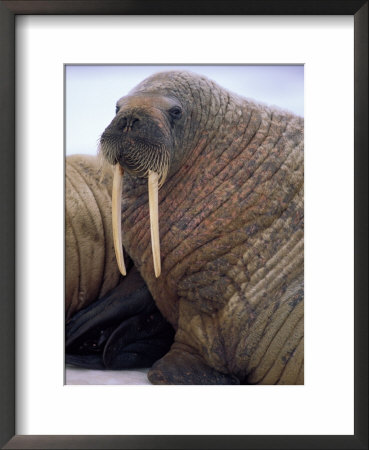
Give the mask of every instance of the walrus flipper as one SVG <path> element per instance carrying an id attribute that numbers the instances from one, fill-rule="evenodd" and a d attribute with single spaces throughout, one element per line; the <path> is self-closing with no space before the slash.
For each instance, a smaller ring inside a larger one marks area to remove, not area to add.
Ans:
<path id="1" fill-rule="evenodd" d="M 121 369 L 133 367 L 151 367 L 153 363 L 159 359 L 167 353 L 174 339 L 174 330 L 162 316 L 153 301 L 145 311 L 122 322 L 120 326 L 116 328 L 109 338 L 104 348 L 103 357 L 104 365 L 110 369 Z"/>
<path id="2" fill-rule="evenodd" d="M 231 385 L 240 384 L 238 378 L 232 375 L 221 373 L 208 366 L 199 355 L 190 353 L 181 349 L 172 348 L 170 352 L 161 359 L 155 363 L 148 373 L 148 379 L 153 384 L 161 384 L 182 385 L 186 384 L 195 385 L 211 385 L 215 384 L 222 385 Z"/>
<path id="3" fill-rule="evenodd" d="M 149 367 L 169 350 L 174 338 L 174 331 L 172 327 L 162 316 L 157 308 L 149 291 L 136 270 L 132 269 L 128 276 L 114 289 L 105 296 L 77 313 L 66 323 L 66 363 L 92 369 L 121 369 L 145 367 Z"/>

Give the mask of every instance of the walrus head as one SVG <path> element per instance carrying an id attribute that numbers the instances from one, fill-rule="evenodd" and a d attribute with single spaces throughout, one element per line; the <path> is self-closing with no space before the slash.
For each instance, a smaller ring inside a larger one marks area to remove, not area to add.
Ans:
<path id="1" fill-rule="evenodd" d="M 158 174 L 159 186 L 163 184 L 167 175 L 174 143 L 172 129 L 180 119 L 182 115 L 182 108 L 180 103 L 172 98 L 156 95 L 130 95 L 120 99 L 116 106 L 116 116 L 102 134 L 100 142 L 101 150 L 107 161 L 114 165 L 119 163 L 121 167 L 136 176 L 147 178 L 150 171 Z"/>
<path id="2" fill-rule="evenodd" d="M 160 90 L 152 89 L 155 83 L 150 85 L 151 90 L 147 90 L 144 81 L 126 96 L 121 98 L 116 105 L 116 115 L 100 137 L 100 151 L 105 159 L 115 167 L 112 198 L 113 205 L 112 209 L 114 242 L 118 264 L 122 275 L 126 274 L 122 250 L 121 233 L 121 202 L 122 182 L 124 171 L 141 179 L 148 179 L 149 203 L 151 236 L 155 276 L 159 276 L 161 271 L 160 264 L 160 251 L 158 217 L 158 190 L 164 183 L 174 160 L 180 156 L 181 152 L 176 150 L 182 134 L 184 124 L 183 111 L 185 107 L 173 92 L 164 93 Z M 160 74 L 156 78 L 160 85 Z"/>

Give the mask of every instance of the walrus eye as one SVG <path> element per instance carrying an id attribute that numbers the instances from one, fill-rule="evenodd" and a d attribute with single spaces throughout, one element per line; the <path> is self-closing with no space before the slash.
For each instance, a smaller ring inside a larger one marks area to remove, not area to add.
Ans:
<path id="1" fill-rule="evenodd" d="M 176 120 L 180 119 L 181 115 L 182 115 L 182 111 L 180 107 L 177 106 L 173 106 L 169 111 L 169 113 L 172 119 Z"/>
<path id="2" fill-rule="evenodd" d="M 119 110 L 119 106 L 117 105 L 115 110 L 115 114 L 117 114 Z"/>

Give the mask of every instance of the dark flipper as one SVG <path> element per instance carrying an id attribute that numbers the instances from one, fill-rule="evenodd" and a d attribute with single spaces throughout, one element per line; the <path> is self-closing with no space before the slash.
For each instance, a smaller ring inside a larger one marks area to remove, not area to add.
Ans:
<path id="1" fill-rule="evenodd" d="M 106 367 L 113 369 L 132 367 L 131 363 L 136 367 L 149 367 L 168 352 L 174 338 L 174 330 L 164 319 L 153 303 L 154 307 L 129 319 L 122 322 L 120 326 L 116 328 L 109 338 L 103 352 L 103 360 Z"/>
<path id="2" fill-rule="evenodd" d="M 94 369 L 121 369 L 145 367 L 149 367 L 168 351 L 173 341 L 174 331 L 170 324 L 164 319 L 154 303 L 153 299 L 144 282 L 134 267 L 122 282 L 113 290 L 105 296 L 77 313 L 66 323 L 66 363 L 82 367 Z"/>

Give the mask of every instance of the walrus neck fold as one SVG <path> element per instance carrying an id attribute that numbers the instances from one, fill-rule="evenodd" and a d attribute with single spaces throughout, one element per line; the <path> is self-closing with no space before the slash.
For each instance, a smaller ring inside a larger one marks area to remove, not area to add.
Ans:
<path id="1" fill-rule="evenodd" d="M 121 200 L 123 181 L 123 175 L 124 171 L 120 165 L 116 164 L 114 172 L 112 196 L 112 216 L 113 234 L 114 248 L 118 266 L 121 273 L 124 277 L 126 275 L 126 271 L 123 254 L 121 223 Z M 160 246 L 159 233 L 158 193 L 158 189 L 159 175 L 155 171 L 149 170 L 148 177 L 148 192 L 149 202 L 150 224 L 152 251 L 155 276 L 158 278 L 161 273 Z"/>

